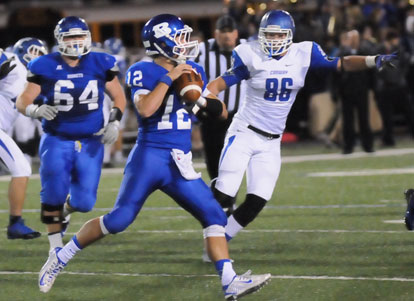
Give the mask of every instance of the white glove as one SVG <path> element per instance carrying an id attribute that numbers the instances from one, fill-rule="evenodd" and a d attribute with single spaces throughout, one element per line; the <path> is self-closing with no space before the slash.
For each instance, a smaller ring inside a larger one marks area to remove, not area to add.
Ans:
<path id="1" fill-rule="evenodd" d="M 119 121 L 117 120 L 110 122 L 105 126 L 103 133 L 103 136 L 101 140 L 102 143 L 107 144 L 112 144 L 117 140 L 119 133 Z"/>
<path id="2" fill-rule="evenodd" d="M 58 112 L 58 111 L 57 107 L 52 106 L 45 104 L 44 104 L 40 106 L 32 104 L 26 107 L 26 116 L 28 116 L 34 118 L 44 118 L 48 120 L 51 120 L 55 118 Z"/>

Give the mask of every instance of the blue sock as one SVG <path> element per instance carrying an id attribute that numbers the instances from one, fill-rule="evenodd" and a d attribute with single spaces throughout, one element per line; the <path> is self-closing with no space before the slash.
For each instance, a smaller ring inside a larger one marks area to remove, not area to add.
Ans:
<path id="1" fill-rule="evenodd" d="M 225 235 L 227 242 L 231 240 L 233 238 L 231 236 L 226 233 L 225 234 Z"/>

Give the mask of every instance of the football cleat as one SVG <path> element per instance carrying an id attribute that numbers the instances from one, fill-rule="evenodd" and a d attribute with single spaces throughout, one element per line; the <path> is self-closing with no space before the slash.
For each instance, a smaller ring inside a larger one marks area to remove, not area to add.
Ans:
<path id="1" fill-rule="evenodd" d="M 24 220 L 20 218 L 18 221 L 13 224 L 8 226 L 7 229 L 7 235 L 8 239 L 33 239 L 41 236 L 40 232 L 35 231 L 24 224 Z"/>
<path id="2" fill-rule="evenodd" d="M 228 286 L 223 286 L 226 301 L 227 300 L 237 300 L 245 295 L 253 293 L 259 290 L 270 281 L 271 277 L 271 273 L 259 275 L 251 275 L 251 271 L 249 269 L 246 273 L 240 276 L 235 276 L 232 281 Z"/>
<path id="3" fill-rule="evenodd" d="M 59 259 L 57 255 L 61 248 L 56 248 L 50 252 L 48 259 L 41 269 L 39 273 L 39 290 L 44 293 L 49 292 L 52 287 L 55 280 L 59 273 L 63 270 L 66 265 Z"/>
<path id="4" fill-rule="evenodd" d="M 405 222 L 406 228 L 410 231 L 412 231 L 414 227 L 414 189 L 407 189 L 404 193 L 406 201 L 407 201 L 407 207 L 405 215 Z"/>

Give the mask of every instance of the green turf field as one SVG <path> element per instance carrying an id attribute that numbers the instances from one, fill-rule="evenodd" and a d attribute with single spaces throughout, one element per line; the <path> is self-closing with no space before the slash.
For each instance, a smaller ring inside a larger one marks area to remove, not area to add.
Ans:
<path id="1" fill-rule="evenodd" d="M 259 217 L 229 244 L 236 271 L 243 274 L 249 268 L 255 273 L 272 273 L 273 280 L 259 292 L 242 300 L 413 300 L 414 272 L 414 234 L 405 230 L 402 220 L 405 209 L 403 190 L 413 185 L 414 153 L 380 156 L 376 155 L 357 158 L 350 156 L 335 159 L 284 163 L 273 198 Z M 137 220 L 123 233 L 105 238 L 81 252 L 71 261 L 48 294 L 39 293 L 37 285 L 37 273 L 47 258 L 48 242 L 39 219 L 39 199 L 40 181 L 35 179 L 30 182 L 24 217 L 27 224 L 42 231 L 42 237 L 31 241 L 6 240 L 7 210 L 7 182 L 0 181 L 0 227 L 0 300 L 219 300 L 224 299 L 213 265 L 201 263 L 202 234 L 199 224 L 187 213 L 177 207 L 173 201 L 161 193 L 155 193 L 147 201 Z M 65 241 L 88 219 L 104 214 L 113 206 L 121 180 L 121 174 L 102 176 L 95 212 L 85 214 L 73 214 Z M 349 176 L 345 174 L 334 176 L 313 174 L 324 172 L 354 172 L 370 170 L 370 174 Z M 305 155 L 306 151 L 288 147 L 283 152 L 286 159 L 290 154 Z M 311 148 L 310 153 L 321 153 L 322 149 Z M 244 185 L 239 195 L 239 203 L 245 191 Z M 375 175 L 375 171 L 381 171 L 381 175 Z"/>

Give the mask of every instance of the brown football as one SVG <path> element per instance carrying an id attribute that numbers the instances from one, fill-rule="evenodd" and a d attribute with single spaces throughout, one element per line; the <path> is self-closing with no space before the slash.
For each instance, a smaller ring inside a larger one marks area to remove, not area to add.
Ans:
<path id="1" fill-rule="evenodd" d="M 179 78 L 175 80 L 174 85 L 176 93 L 185 101 L 192 102 L 196 102 L 201 95 L 203 86 L 203 82 L 200 75 L 193 69 L 193 71 L 189 73 L 182 74 Z"/>

